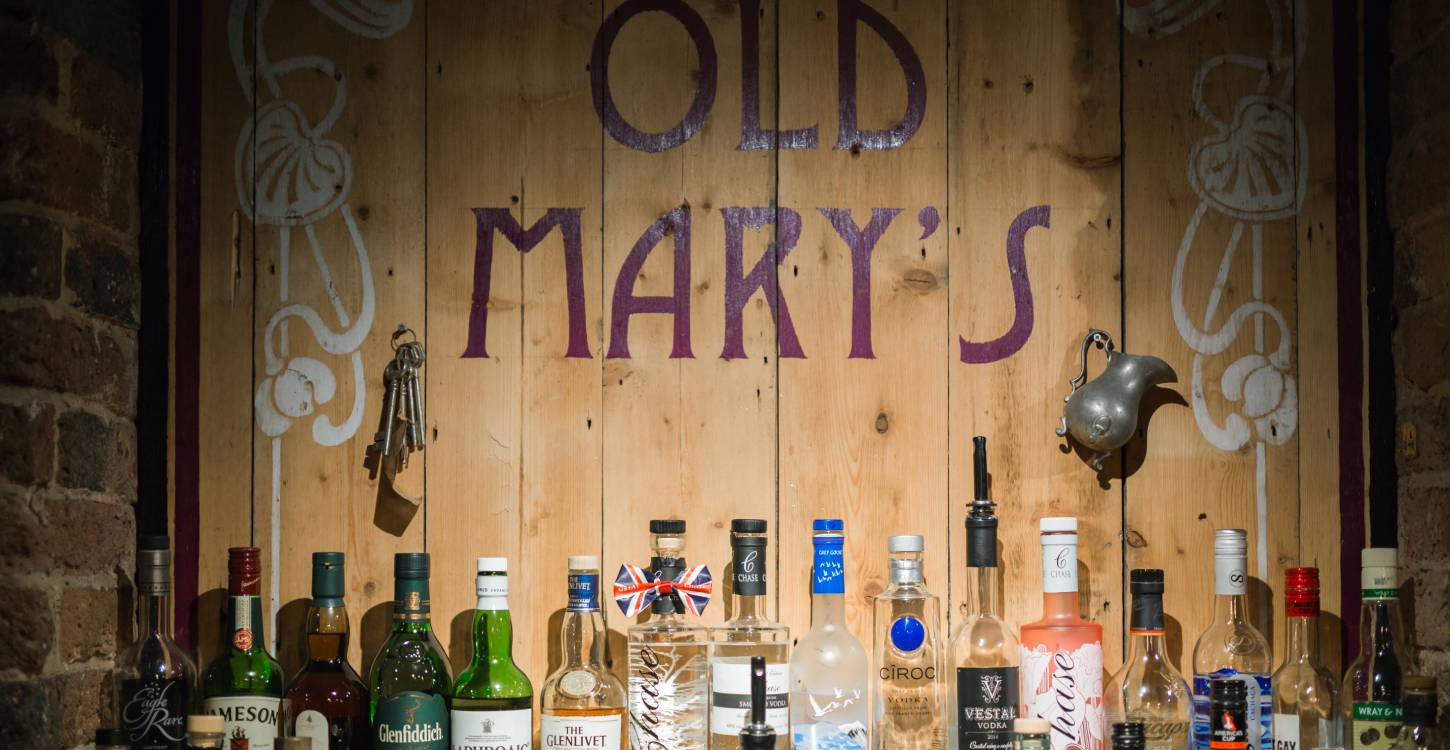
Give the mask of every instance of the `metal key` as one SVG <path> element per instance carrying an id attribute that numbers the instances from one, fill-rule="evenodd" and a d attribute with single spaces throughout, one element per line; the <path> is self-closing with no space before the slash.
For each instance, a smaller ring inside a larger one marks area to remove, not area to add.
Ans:
<path id="1" fill-rule="evenodd" d="M 392 455 L 394 447 L 393 442 L 393 435 L 397 414 L 402 385 L 400 367 L 395 359 L 386 366 L 384 373 L 385 394 L 383 412 L 384 425 L 381 448 L 382 457 L 385 458 Z"/>

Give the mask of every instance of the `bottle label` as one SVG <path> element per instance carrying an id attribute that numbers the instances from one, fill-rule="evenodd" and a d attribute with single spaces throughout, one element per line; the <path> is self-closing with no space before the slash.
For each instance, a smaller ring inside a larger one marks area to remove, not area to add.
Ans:
<path id="1" fill-rule="evenodd" d="M 618 750 L 621 746 L 623 713 L 592 716 L 545 714 L 541 717 L 540 732 L 540 746 L 545 750 L 580 748 L 597 748 L 605 750 Z"/>
<path id="2" fill-rule="evenodd" d="M 1362 600 L 1397 600 L 1399 595 L 1397 588 L 1390 587 L 1388 588 L 1370 588 L 1362 589 Z"/>
<path id="3" fill-rule="evenodd" d="M 253 619 L 252 604 L 259 599 L 253 596 L 232 597 L 233 627 L 231 642 L 233 647 L 242 651 L 250 651 L 255 641 L 253 629 Z"/>
<path id="4" fill-rule="evenodd" d="M 693 644 L 677 647 L 660 644 L 629 643 L 629 680 L 628 685 L 630 746 L 636 748 L 665 748 L 669 750 L 700 749 L 704 747 L 709 730 L 707 719 L 707 676 L 701 645 Z"/>
<path id="5" fill-rule="evenodd" d="M 315 710 L 306 710 L 298 714 L 294 723 L 294 729 L 293 733 L 296 737 L 309 739 L 311 750 L 328 750 L 330 736 L 332 732 L 327 717 Z M 338 719 L 339 724 L 336 734 L 340 737 L 351 737 L 350 729 L 342 724 L 348 719 Z"/>
<path id="6" fill-rule="evenodd" d="M 451 750 L 532 750 L 533 722 L 532 709 L 510 710 L 452 710 L 451 715 Z"/>
<path id="7" fill-rule="evenodd" d="M 1211 706 L 1212 713 L 1210 726 L 1209 749 L 1214 750 L 1245 750 L 1249 745 L 1248 709 L 1228 708 L 1222 705 Z"/>
<path id="8" fill-rule="evenodd" d="M 1018 685 L 1018 669 L 1010 667 L 958 668 L 956 672 L 959 747 L 963 750 L 1008 750 L 1012 744 L 1012 731 L 1020 697 Z"/>
<path id="9" fill-rule="evenodd" d="M 817 536 L 814 543 L 814 553 L 812 587 L 812 594 L 844 594 L 844 556 L 843 537 Z"/>
<path id="10" fill-rule="evenodd" d="M 712 734 L 737 736 L 751 721 L 751 667 L 749 662 L 723 661 L 713 662 L 712 670 L 710 724 Z M 766 664 L 766 723 L 783 733 L 788 726 L 789 710 L 789 664 Z"/>
<path id="11" fill-rule="evenodd" d="M 509 588 L 507 575 L 498 573 L 479 573 L 476 581 L 477 609 L 483 611 L 506 611 L 508 607 L 508 598 Z"/>
<path id="12" fill-rule="evenodd" d="M 375 714 L 375 724 L 373 733 L 375 750 L 447 750 L 449 717 L 445 697 L 440 694 L 431 694 L 418 691 L 404 691 L 395 695 L 384 698 L 378 702 Z"/>
<path id="13" fill-rule="evenodd" d="M 1043 592 L 1048 593 L 1065 593 L 1078 591 L 1077 548 L 1075 544 L 1059 544 L 1044 538 L 1043 549 Z"/>
<path id="14" fill-rule="evenodd" d="M 1248 578 L 1246 570 L 1247 561 L 1245 557 L 1231 556 L 1216 556 L 1214 561 L 1215 577 L 1215 594 L 1229 596 L 1246 595 Z"/>
<path id="15" fill-rule="evenodd" d="M 1089 642 L 1070 650 L 1054 650 L 1042 645 L 1021 648 L 1021 663 L 1022 697 L 1025 716 L 1047 720 L 1052 728 L 1049 734 L 1053 750 L 1101 750 L 1103 746 L 1104 717 L 1102 684 L 1103 654 L 1101 643 Z"/>
<path id="16" fill-rule="evenodd" d="M 281 698 L 261 696 L 224 696 L 205 699 L 204 712 L 224 717 L 224 734 L 230 750 L 272 750 L 278 735 L 278 713 Z"/>
<path id="17" fill-rule="evenodd" d="M 574 612 L 593 612 L 599 610 L 598 592 L 599 588 L 599 575 L 592 573 L 570 573 L 568 577 L 568 589 L 569 593 L 568 610 Z"/>
<path id="18" fill-rule="evenodd" d="M 1222 669 L 1210 674 L 1196 674 L 1193 681 L 1194 701 L 1194 747 L 1203 750 L 1210 747 L 1212 721 L 1209 691 L 1212 680 L 1229 677 L 1235 678 L 1245 683 L 1247 690 L 1247 713 L 1245 717 L 1248 747 L 1263 750 L 1274 750 L 1272 725 L 1273 715 L 1271 681 L 1269 675 L 1253 675 L 1241 673 L 1230 669 Z"/>
<path id="19" fill-rule="evenodd" d="M 835 688 L 830 690 L 794 694 L 792 715 L 793 747 L 797 750 L 865 750 L 868 746 L 868 734 L 866 726 L 865 690 Z"/>
<path id="20" fill-rule="evenodd" d="M 1350 745 L 1352 750 L 1388 750 L 1399 736 L 1403 717 L 1402 705 L 1390 703 L 1357 703 L 1353 704 L 1352 713 Z"/>
<path id="21" fill-rule="evenodd" d="M 733 550 L 733 559 L 732 564 L 734 591 L 738 596 L 762 596 L 767 594 L 767 578 L 763 546 L 750 546 L 734 545 Z"/>
<path id="22" fill-rule="evenodd" d="M 175 750 L 184 747 L 186 738 L 185 721 L 190 709 L 188 683 L 182 679 L 131 679 L 122 682 L 121 716 L 122 724 L 133 749 L 140 750 Z"/>
<path id="23" fill-rule="evenodd" d="M 1272 719 L 1272 732 L 1274 744 L 1274 750 L 1300 750 L 1300 719 L 1297 714 L 1275 713 Z"/>

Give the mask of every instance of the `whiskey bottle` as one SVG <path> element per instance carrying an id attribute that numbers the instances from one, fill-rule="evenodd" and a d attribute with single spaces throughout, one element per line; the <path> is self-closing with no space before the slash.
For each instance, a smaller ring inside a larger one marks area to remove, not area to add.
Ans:
<path id="1" fill-rule="evenodd" d="M 1248 743 L 1256 750 L 1272 750 L 1272 692 L 1271 685 L 1272 657 L 1269 642 L 1248 620 L 1247 576 L 1247 532 L 1241 529 L 1218 529 L 1215 536 L 1214 557 L 1215 600 L 1212 624 L 1199 638 L 1193 650 L 1194 692 L 1195 715 L 1194 722 L 1195 746 L 1198 750 L 1207 750 L 1211 737 L 1211 684 L 1217 679 L 1242 681 L 1246 692 Z"/>
<path id="2" fill-rule="evenodd" d="M 1245 750 L 1252 745 L 1251 729 L 1254 724 L 1249 718 L 1248 682 L 1231 677 L 1220 677 L 1210 680 L 1210 723 L 1209 746 L 1212 750 Z"/>
<path id="3" fill-rule="evenodd" d="M 766 723 L 788 733 L 789 655 L 790 638 L 788 628 L 769 619 L 765 610 L 767 595 L 767 521 L 758 519 L 734 519 L 731 526 L 732 568 L 732 618 L 711 630 L 711 698 L 710 717 L 712 750 L 736 750 L 740 745 L 741 732 L 750 720 L 751 692 L 751 659 L 756 656 L 764 657 L 766 665 Z"/>
<path id="4" fill-rule="evenodd" d="M 701 750 L 708 745 L 708 630 L 684 618 L 685 605 L 678 591 L 671 587 L 652 601 L 649 619 L 628 629 L 628 696 L 630 747 L 657 750 Z M 673 581 L 686 572 L 684 536 L 687 524 L 682 520 L 652 520 L 650 524 L 654 553 L 650 572 L 655 581 Z"/>
<path id="5" fill-rule="evenodd" d="M 811 629 L 800 639 L 793 651 L 790 671 L 793 685 L 790 700 L 792 743 L 796 750 L 866 750 L 869 744 L 868 732 L 869 660 L 865 649 L 851 633 L 845 622 L 845 591 L 844 522 L 836 519 L 824 519 L 813 522 L 813 556 Z"/>
<path id="6" fill-rule="evenodd" d="M 599 604 L 599 558 L 592 556 L 569 557 L 568 602 L 560 632 L 562 663 L 547 679 L 541 690 L 540 746 L 548 750 L 571 748 L 598 748 L 602 750 L 625 750 L 624 718 L 626 695 L 624 685 L 606 666 L 607 633 Z"/>
<path id="7" fill-rule="evenodd" d="M 118 661 L 124 670 L 119 676 L 121 689 L 119 717 L 125 740 L 134 750 L 181 750 L 186 742 L 186 718 L 191 712 L 197 677 L 197 668 L 189 655 L 171 638 L 169 539 L 165 536 L 143 536 L 139 542 L 136 583 L 140 624 L 139 637 L 127 656 Z"/>
<path id="8" fill-rule="evenodd" d="M 1397 550 L 1393 548 L 1370 548 L 1362 551 L 1361 610 L 1359 629 L 1360 648 L 1358 656 L 1347 671 L 1342 692 L 1343 700 L 1349 709 L 1348 733 L 1351 750 L 1385 750 L 1397 739 L 1402 719 L 1402 678 L 1412 668 L 1402 640 L 1403 634 L 1398 601 L 1398 579 Z"/>
<path id="9" fill-rule="evenodd" d="M 1188 683 L 1173 667 L 1168 658 L 1165 640 L 1163 599 L 1164 572 L 1156 569 L 1135 569 L 1130 572 L 1131 616 L 1127 657 L 1122 668 L 1109 680 L 1104 696 L 1106 719 L 1110 724 L 1135 723 L 1141 725 L 1146 750 L 1187 750 L 1190 745 L 1190 729 L 1193 707 L 1193 696 Z"/>
<path id="10" fill-rule="evenodd" d="M 225 732 L 228 743 L 252 750 L 272 750 L 278 733 L 278 717 L 284 682 L 282 668 L 264 648 L 262 607 L 259 594 L 260 572 L 260 549 L 253 547 L 229 549 L 230 636 L 222 651 L 208 667 L 203 679 L 203 707 L 206 712 L 222 716 L 225 721 Z"/>
<path id="11" fill-rule="evenodd" d="M 1343 748 L 1342 712 L 1338 704 L 1338 684 L 1321 662 L 1318 630 L 1320 609 L 1318 568 L 1307 567 L 1286 569 L 1284 594 L 1286 609 L 1287 643 L 1285 660 L 1272 676 L 1273 700 L 1272 727 L 1276 750 L 1316 750 L 1320 748 Z"/>
<path id="12" fill-rule="evenodd" d="M 189 750 L 219 750 L 225 746 L 225 724 L 222 717 L 209 714 L 193 714 L 186 717 L 186 732 L 187 736 L 185 747 Z"/>
<path id="13" fill-rule="evenodd" d="M 975 498 L 967 518 L 967 597 L 962 620 L 951 642 L 950 655 L 955 671 L 947 679 L 953 710 L 949 739 L 952 750 L 1010 750 L 1014 723 L 1021 698 L 1019 684 L 1019 645 L 1014 634 L 1001 617 L 998 606 L 997 518 L 988 491 L 985 436 L 974 437 Z"/>
<path id="14" fill-rule="evenodd" d="M 428 553 L 397 553 L 394 558 L 395 595 L 392 632 L 374 657 L 369 677 L 370 718 L 373 750 L 449 750 L 448 698 L 452 680 L 448 660 L 431 626 L 429 587 L 430 560 Z"/>
<path id="15" fill-rule="evenodd" d="M 890 585 L 873 599 L 874 667 L 876 671 L 873 743 L 876 750 L 941 750 L 945 745 L 945 726 L 948 720 L 946 697 L 940 678 L 944 647 L 940 634 L 939 599 L 928 591 L 923 574 L 924 538 L 916 535 L 891 536 L 888 542 L 890 572 Z"/>
<path id="16" fill-rule="evenodd" d="M 1079 613 L 1077 558 L 1077 519 L 1070 517 L 1045 517 L 1039 521 L 1043 575 L 1043 618 L 1021 627 L 1021 673 L 1024 716 L 1047 720 L 1051 726 L 1051 742 L 1054 750 L 1102 750 L 1104 744 L 1102 627 L 1098 624 L 1082 619 Z"/>
<path id="17" fill-rule="evenodd" d="M 366 687 L 347 659 L 349 635 L 349 616 L 343 600 L 345 590 L 344 557 L 343 552 L 313 552 L 312 557 L 312 598 L 305 613 L 305 641 L 308 661 L 293 679 L 286 692 L 291 735 L 311 740 L 311 750 L 346 750 L 366 747 L 368 742 L 367 726 L 369 701 Z"/>
<path id="18" fill-rule="evenodd" d="M 512 624 L 508 604 L 508 559 L 501 557 L 484 557 L 477 560 L 476 588 L 478 597 L 472 624 L 473 651 L 470 663 L 459 676 L 453 690 L 451 718 L 451 739 L 453 750 L 476 750 L 497 748 L 501 750 L 531 750 L 533 734 L 533 691 L 529 679 L 515 663 L 512 656 Z"/>
<path id="19" fill-rule="evenodd" d="M 1437 729 L 1438 699 L 1436 677 L 1408 676 L 1403 681 L 1403 723 L 1392 750 L 1445 750 L 1444 738 Z"/>

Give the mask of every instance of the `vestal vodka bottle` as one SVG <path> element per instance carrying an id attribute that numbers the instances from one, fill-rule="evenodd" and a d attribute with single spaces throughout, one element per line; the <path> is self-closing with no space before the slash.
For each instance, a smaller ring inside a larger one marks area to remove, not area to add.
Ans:
<path id="1" fill-rule="evenodd" d="M 477 558 L 476 592 L 478 597 L 471 630 L 473 651 L 470 663 L 460 674 L 453 688 L 450 716 L 452 750 L 531 750 L 533 734 L 533 691 L 528 677 L 515 663 L 512 656 L 512 623 L 508 603 L 508 559 L 501 557 Z"/>
<path id="2" fill-rule="evenodd" d="M 977 436 L 974 440 L 975 499 L 966 521 L 967 532 L 968 596 L 963 619 L 951 643 L 949 654 L 955 672 L 945 676 L 953 710 L 948 736 L 951 750 L 1010 750 L 1014 723 L 1020 702 L 1019 675 L 1019 643 L 999 614 L 997 603 L 998 558 L 997 551 L 998 520 L 988 493 L 985 437 Z"/>
<path id="3" fill-rule="evenodd" d="M 627 694 L 622 683 L 605 665 L 606 631 L 599 604 L 599 558 L 592 556 L 569 557 L 568 604 L 560 631 L 562 662 L 557 670 L 549 676 L 540 691 L 542 712 L 539 745 L 546 750 L 577 747 L 605 750 L 622 750 L 626 747 L 623 720 Z"/>
<path id="4" fill-rule="evenodd" d="M 1352 750 L 1385 750 L 1397 737 L 1402 716 L 1401 697 L 1403 676 L 1412 669 L 1402 638 L 1403 633 L 1398 603 L 1397 549 L 1391 548 L 1370 548 L 1362 551 L 1362 602 L 1359 628 L 1360 644 L 1359 655 L 1347 671 L 1341 698 L 1349 709 L 1349 744 Z"/>
<path id="5" fill-rule="evenodd" d="M 230 636 L 225 649 L 209 665 L 203 678 L 204 710 L 224 718 L 228 743 L 252 750 L 272 750 L 278 731 L 278 717 L 284 682 L 281 667 L 264 648 L 262 608 L 259 595 L 260 571 L 260 550 L 254 547 L 230 549 L 228 564 L 231 619 Z"/>
<path id="6" fill-rule="evenodd" d="M 1323 748 L 1343 748 L 1342 714 L 1338 704 L 1338 682 L 1324 666 L 1320 657 L 1318 628 L 1319 622 L 1319 576 L 1317 568 L 1291 568 L 1285 571 L 1285 599 L 1288 635 L 1285 661 L 1272 676 L 1273 700 L 1273 734 L 1276 750 L 1319 750 Z"/>
<path id="7" fill-rule="evenodd" d="M 171 614 L 169 604 L 169 539 L 164 536 L 141 537 L 137 558 L 137 590 L 141 624 L 140 636 L 128 656 L 119 661 L 125 670 L 119 677 L 121 684 L 120 718 L 127 743 L 136 750 L 179 750 L 185 745 L 186 735 L 185 721 L 191 710 L 197 672 L 191 657 L 170 637 Z"/>
<path id="8" fill-rule="evenodd" d="M 873 630 L 875 681 L 873 744 L 877 750 L 941 750 L 944 746 L 948 707 L 940 679 L 944 646 L 940 634 L 939 600 L 926 589 L 922 567 L 923 537 L 914 535 L 892 536 L 887 544 L 890 554 L 890 585 L 873 599 Z"/>
<path id="9" fill-rule="evenodd" d="M 708 743 L 708 674 L 706 629 L 686 619 L 678 593 L 667 593 L 654 600 L 649 620 L 629 628 L 628 635 L 630 743 L 633 748 L 656 750 L 702 750 Z M 650 563 L 656 580 L 673 580 L 686 570 L 684 536 L 686 525 L 683 520 L 651 520 L 650 525 L 655 555 Z"/>
<path id="10" fill-rule="evenodd" d="M 1101 625 L 1080 618 L 1077 567 L 1077 519 L 1069 517 L 1047 517 L 1040 520 L 1043 575 L 1043 618 L 1025 625 L 1021 632 L 1021 673 L 1024 716 L 1049 720 L 1053 750 L 1103 750 L 1104 736 L 1102 675 L 1103 661 Z"/>
<path id="11" fill-rule="evenodd" d="M 711 630 L 711 668 L 710 745 L 713 750 L 734 750 L 740 746 L 740 733 L 750 721 L 751 658 L 763 656 L 766 664 L 766 724 L 789 737 L 789 629 L 771 620 L 765 614 L 767 594 L 767 521 L 759 519 L 734 519 L 731 524 L 733 615 L 731 619 Z"/>
<path id="12" fill-rule="evenodd" d="M 1271 650 L 1266 638 L 1247 620 L 1247 532 L 1241 529 L 1217 529 L 1215 539 L 1214 555 L 1215 597 L 1213 624 L 1199 637 L 1193 652 L 1195 718 L 1194 725 L 1196 750 L 1208 750 L 1210 738 L 1210 684 L 1214 678 L 1231 678 L 1244 682 L 1247 698 L 1247 732 L 1250 748 L 1273 750 L 1272 729 Z"/>
<path id="13" fill-rule="evenodd" d="M 868 656 L 860 643 L 850 632 L 845 624 L 844 525 L 839 519 L 814 520 L 811 629 L 795 645 L 790 668 L 793 685 L 790 697 L 792 739 L 795 750 L 866 750 L 868 743 Z"/>
<path id="14" fill-rule="evenodd" d="M 1147 750 L 1187 750 L 1190 745 L 1193 696 L 1188 683 L 1173 667 L 1166 654 L 1163 601 L 1164 572 L 1156 569 L 1135 569 L 1130 572 L 1131 616 L 1127 657 L 1123 666 L 1110 680 L 1105 690 L 1104 699 L 1107 721 L 1111 726 L 1121 722 L 1141 723 Z"/>

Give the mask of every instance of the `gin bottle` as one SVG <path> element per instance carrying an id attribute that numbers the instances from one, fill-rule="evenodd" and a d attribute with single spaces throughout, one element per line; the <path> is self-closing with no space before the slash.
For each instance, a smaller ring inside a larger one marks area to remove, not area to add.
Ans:
<path id="1" fill-rule="evenodd" d="M 271 750 L 278 735 L 278 716 L 284 684 L 282 668 L 264 648 L 262 608 L 260 598 L 260 549 L 253 547 L 229 549 L 230 636 L 225 648 L 208 667 L 203 678 L 204 711 L 223 716 L 228 743 L 254 750 Z"/>
<path id="2" fill-rule="evenodd" d="M 1156 569 L 1135 569 L 1130 572 L 1131 616 L 1127 657 L 1122 667 L 1107 684 L 1104 698 L 1107 721 L 1115 727 L 1119 723 L 1135 723 L 1141 726 L 1145 750 L 1188 750 L 1194 698 L 1188 683 L 1173 667 L 1166 654 L 1163 600 L 1164 572 Z"/>
<path id="3" fill-rule="evenodd" d="M 497 748 L 509 750 L 531 750 L 533 734 L 533 690 L 528 678 L 512 658 L 512 625 L 508 602 L 508 559 L 501 557 L 477 558 L 476 590 L 478 598 L 471 629 L 473 650 L 470 664 L 460 674 L 453 688 L 450 716 L 452 750 L 474 750 L 478 748 Z"/>
<path id="4" fill-rule="evenodd" d="M 940 678 L 944 646 L 940 637 L 940 619 L 938 598 L 927 590 L 924 579 L 922 557 L 924 542 L 920 535 L 891 536 L 888 545 L 890 556 L 890 585 L 873 599 L 874 667 L 876 671 L 873 746 L 879 750 L 941 750 L 945 742 L 945 726 L 948 720 L 946 697 Z"/>
<path id="5" fill-rule="evenodd" d="M 548 677 L 541 690 L 541 708 L 540 745 L 548 749 L 579 747 L 606 750 L 626 749 L 623 723 L 626 701 L 625 685 L 605 666 L 606 630 L 599 603 L 599 558 L 592 556 L 569 557 L 568 602 L 560 633 L 562 664 Z"/>
<path id="6" fill-rule="evenodd" d="M 974 440 L 975 499 L 966 521 L 967 532 L 968 596 L 962 620 L 951 642 L 950 657 L 955 672 L 946 679 L 953 710 L 948 736 L 952 750 L 1010 750 L 1014 723 L 1020 702 L 1019 675 L 1019 643 L 999 613 L 997 592 L 998 570 L 997 537 L 998 520 L 988 493 L 985 437 L 977 436 Z"/>
<path id="7" fill-rule="evenodd" d="M 767 594 L 767 521 L 759 519 L 734 519 L 731 526 L 732 568 L 732 618 L 711 630 L 711 698 L 710 717 L 712 750 L 738 750 L 741 732 L 751 720 L 751 659 L 756 656 L 764 657 L 766 668 L 766 724 L 788 733 L 789 655 L 790 640 L 788 628 L 769 619 L 765 611 Z"/>
<path id="8" fill-rule="evenodd" d="M 840 519 L 814 520 L 813 527 L 814 557 L 812 579 L 811 628 L 795 645 L 790 668 L 793 685 L 790 698 L 792 740 L 795 750 L 865 750 L 868 746 L 868 689 L 869 661 L 865 649 L 846 627 L 845 617 L 844 524 Z"/>
<path id="9" fill-rule="evenodd" d="M 708 745 L 708 635 L 706 629 L 687 619 L 681 593 L 671 588 L 652 602 L 649 620 L 628 629 L 628 697 L 631 747 L 655 750 L 701 750 Z M 684 535 L 687 524 L 682 520 L 652 520 L 650 524 L 654 553 L 651 563 L 651 572 L 656 581 L 671 581 L 686 572 Z"/>
<path id="10" fill-rule="evenodd" d="M 1273 700 L 1272 727 L 1276 750 L 1317 750 L 1321 748 L 1343 748 L 1342 712 L 1339 706 L 1337 681 L 1323 665 L 1320 655 L 1318 628 L 1320 607 L 1318 568 L 1289 568 L 1285 573 L 1285 597 L 1287 629 L 1287 652 L 1284 662 L 1272 676 Z"/>
<path id="11" fill-rule="evenodd" d="M 1214 553 L 1215 598 L 1213 624 L 1199 637 L 1193 652 L 1195 718 L 1194 724 L 1196 750 L 1208 750 L 1211 730 L 1210 688 L 1213 679 L 1228 679 L 1241 681 L 1246 689 L 1247 734 L 1250 747 L 1256 750 L 1273 750 L 1272 729 L 1271 651 L 1268 641 L 1248 622 L 1247 579 L 1247 532 L 1241 529 L 1220 529 L 1216 531 Z"/>
<path id="12" fill-rule="evenodd" d="M 349 633 L 349 618 L 343 599 L 345 587 L 343 552 L 313 552 L 312 557 L 312 598 L 306 611 L 306 640 L 308 661 L 293 679 L 286 693 L 289 707 L 291 735 L 311 739 L 314 750 L 344 750 L 366 746 L 368 739 L 367 725 L 368 697 L 366 687 L 347 660 Z"/>
<path id="13" fill-rule="evenodd" d="M 1362 551 L 1362 601 L 1359 628 L 1360 647 L 1358 656 L 1347 671 L 1342 696 L 1350 711 L 1349 743 L 1352 750 L 1386 750 L 1398 737 L 1402 716 L 1402 679 L 1411 667 L 1404 644 L 1398 600 L 1397 550 L 1393 548 L 1370 548 Z"/>
<path id="14" fill-rule="evenodd" d="M 119 661 L 124 671 L 120 674 L 121 694 L 119 717 L 127 744 L 136 750 L 181 750 L 186 742 L 186 719 L 191 710 L 198 671 L 190 656 L 171 638 L 169 596 L 169 539 L 165 536 L 146 536 L 141 538 L 138 552 L 136 581 L 141 627 L 137 641 L 128 656 Z"/>
<path id="15" fill-rule="evenodd" d="M 430 559 L 428 553 L 396 553 L 394 559 L 395 594 L 392 632 L 374 657 L 369 677 L 370 715 L 373 739 L 372 750 L 447 750 L 449 746 L 448 698 L 452 681 L 448 660 L 432 628 L 429 589 Z"/>

